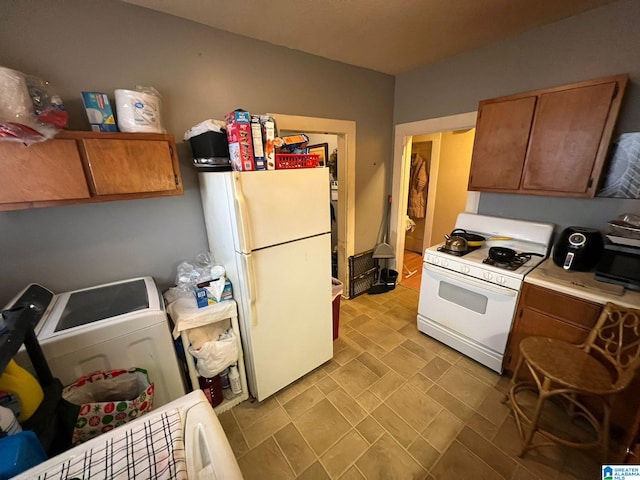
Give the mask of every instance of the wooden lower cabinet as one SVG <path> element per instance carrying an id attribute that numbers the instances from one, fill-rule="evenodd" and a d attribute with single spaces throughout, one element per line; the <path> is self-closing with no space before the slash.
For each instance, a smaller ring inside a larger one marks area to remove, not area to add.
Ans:
<path id="1" fill-rule="evenodd" d="M 0 210 L 12 210 L 41 207 L 165 196 L 183 195 L 183 188 L 174 137 L 166 134 L 81 132 L 77 131 L 63 131 L 56 138 L 28 146 L 12 142 L 0 142 L 0 163 L 2 170 L 0 177 Z"/>
<path id="2" fill-rule="evenodd" d="M 519 345 L 521 340 L 530 335 L 545 336 L 564 340 L 573 343 L 579 343 L 585 340 L 589 331 L 595 324 L 602 309 L 601 305 L 573 297 L 527 283 L 524 283 L 517 308 L 504 359 L 503 368 L 510 373 L 514 372 L 519 356 Z"/>
<path id="3" fill-rule="evenodd" d="M 595 324 L 602 310 L 602 305 L 527 283 L 524 283 L 513 324 L 509 337 L 503 363 L 504 370 L 510 375 L 514 373 L 519 357 L 519 343 L 527 336 L 544 336 L 563 340 L 573 343 L 580 343 L 585 340 L 590 330 Z M 630 386 L 615 399 L 612 411 L 612 432 L 622 441 L 630 436 L 640 409 L 640 375 L 636 375 Z"/>

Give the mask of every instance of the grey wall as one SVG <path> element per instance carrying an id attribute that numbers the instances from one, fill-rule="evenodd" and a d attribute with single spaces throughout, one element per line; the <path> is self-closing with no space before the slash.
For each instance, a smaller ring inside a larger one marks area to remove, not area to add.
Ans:
<path id="1" fill-rule="evenodd" d="M 29 0 L 0 0 L 0 65 L 49 79 L 61 96 L 70 115 L 69 128 L 89 130 L 80 99 L 82 90 L 105 91 L 112 97 L 114 88 L 134 88 L 136 84 L 153 86 L 163 94 L 163 118 L 166 129 L 180 142 L 186 129 L 207 118 L 220 118 L 237 107 L 257 113 L 276 113 L 353 120 L 357 122 L 356 250 L 373 247 L 383 210 L 391 147 L 394 78 L 217 30 L 174 17 L 115 1 L 81 0 Z M 0 212 L 0 307 L 29 282 L 38 282 L 57 292 L 137 275 L 152 275 L 163 289 L 173 283 L 177 264 L 205 249 L 207 244 L 196 176 L 190 164 L 190 148 L 184 143 L 179 145 L 185 196 L 6 212 Z"/>
<path id="2" fill-rule="evenodd" d="M 397 77 L 394 110 L 394 124 L 403 123 L 475 111 L 480 100 L 627 72 L 630 77 L 616 129 L 616 134 L 640 130 L 640 28 L 640 3 L 636 0 L 625 0 L 533 30 L 511 39 L 468 53 L 457 56 Z M 554 222 L 558 226 L 557 231 L 566 226 L 575 225 L 587 226 L 607 230 L 607 221 L 624 212 L 640 212 L 640 200 L 628 200 L 599 198 L 584 200 L 549 197 L 482 193 L 478 210 L 484 214 Z"/>

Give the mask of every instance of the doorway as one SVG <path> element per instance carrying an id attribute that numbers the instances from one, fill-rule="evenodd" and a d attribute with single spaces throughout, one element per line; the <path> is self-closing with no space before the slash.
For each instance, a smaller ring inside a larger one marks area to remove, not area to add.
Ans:
<path id="1" fill-rule="evenodd" d="M 351 121 L 311 117 L 297 116 L 269 113 L 276 121 L 279 130 L 336 136 L 336 152 L 338 160 L 336 169 L 337 177 L 336 225 L 337 229 L 337 243 L 336 247 L 337 265 L 337 277 L 343 284 L 344 297 L 348 296 L 349 289 L 348 258 L 354 255 L 355 243 L 355 170 L 356 146 L 356 121 Z"/>
<path id="2" fill-rule="evenodd" d="M 315 153 L 320 154 L 319 164 L 329 169 L 329 180 L 327 184 L 327 188 L 330 193 L 331 235 L 332 269 L 332 277 L 338 278 L 337 258 L 338 230 L 337 226 L 338 222 L 338 177 L 337 170 L 338 160 L 337 135 L 333 134 L 324 134 L 295 131 L 288 131 L 283 129 L 279 129 L 279 136 L 293 135 L 303 133 L 308 136 L 309 140 L 307 146 L 309 153 Z"/>
<path id="3" fill-rule="evenodd" d="M 394 246 L 396 254 L 395 263 L 399 282 L 410 276 L 411 268 L 405 271 L 404 266 L 405 239 L 408 225 L 407 217 L 411 156 L 414 141 L 428 141 L 432 142 L 423 236 L 422 254 L 425 248 L 436 243 L 434 239 L 443 236 L 442 225 L 449 225 L 459 211 L 477 212 L 479 192 L 466 192 L 466 180 L 468 176 L 468 163 L 465 171 L 443 159 L 460 153 L 458 142 L 466 135 L 465 143 L 471 137 L 471 146 L 476 122 L 477 112 L 462 114 L 396 125 L 394 145 L 394 160 L 392 194 L 394 200 L 391 215 L 391 242 Z M 470 163 L 471 154 L 469 149 L 467 159 Z M 456 182 L 457 187 L 451 188 L 452 182 Z M 465 195 L 461 195 L 455 189 L 460 189 Z M 462 204 L 457 203 L 462 196 Z"/>

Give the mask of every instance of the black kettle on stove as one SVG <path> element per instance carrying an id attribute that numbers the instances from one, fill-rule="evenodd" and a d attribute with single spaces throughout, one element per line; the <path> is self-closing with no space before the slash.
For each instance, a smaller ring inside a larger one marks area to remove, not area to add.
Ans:
<path id="1" fill-rule="evenodd" d="M 554 246 L 552 257 L 555 264 L 565 270 L 586 271 L 590 270 L 595 267 L 599 260 L 604 248 L 604 243 L 602 235 L 600 231 L 596 229 L 572 226 L 563 230 L 560 235 Z"/>

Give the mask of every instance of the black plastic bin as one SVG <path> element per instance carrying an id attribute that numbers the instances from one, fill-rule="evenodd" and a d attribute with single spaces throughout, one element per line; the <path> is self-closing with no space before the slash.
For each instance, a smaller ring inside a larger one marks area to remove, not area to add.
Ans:
<path id="1" fill-rule="evenodd" d="M 382 282 L 387 286 L 387 290 L 391 290 L 395 289 L 397 281 L 398 276 L 398 272 L 392 269 L 385 269 L 387 268 L 381 270 L 381 278 Z"/>
<path id="2" fill-rule="evenodd" d="M 190 138 L 194 165 L 203 171 L 227 171 L 231 169 L 230 157 L 226 132 L 217 132 L 209 131 Z"/>
<path id="3" fill-rule="evenodd" d="M 339 336 L 339 327 L 340 305 L 340 299 L 343 292 L 343 283 L 336 278 L 332 278 L 332 308 L 333 330 L 333 340 L 336 340 Z"/>

